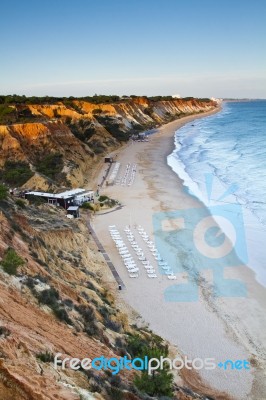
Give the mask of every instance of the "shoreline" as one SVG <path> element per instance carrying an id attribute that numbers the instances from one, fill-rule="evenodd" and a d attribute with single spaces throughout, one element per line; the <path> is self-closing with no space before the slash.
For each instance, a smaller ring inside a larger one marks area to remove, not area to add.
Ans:
<path id="1" fill-rule="evenodd" d="M 195 303 L 166 303 L 163 294 L 169 283 L 163 275 L 151 283 L 145 276 L 140 276 L 137 281 L 129 279 L 108 233 L 108 225 L 116 223 L 121 231 L 130 222 L 143 225 L 148 233 L 152 236 L 153 230 L 151 221 L 153 213 L 179 208 L 206 207 L 201 202 L 183 191 L 183 182 L 167 163 L 166 157 L 174 151 L 174 132 L 182 126 L 198 118 L 204 118 L 221 110 L 215 110 L 211 112 L 198 115 L 192 115 L 159 127 L 156 132 L 149 136 L 149 142 L 128 144 L 125 148 L 114 152 L 117 156 L 119 162 L 124 165 L 128 162 L 136 162 L 138 166 L 138 171 L 136 180 L 131 188 L 112 186 L 104 188 L 104 193 L 120 200 L 124 205 L 123 209 L 106 215 L 95 215 L 94 222 L 96 231 L 103 239 L 106 244 L 105 248 L 126 285 L 126 290 L 121 293 L 121 300 L 125 301 L 132 308 L 149 324 L 151 329 L 175 345 L 183 354 L 187 354 L 192 357 L 223 357 L 235 359 L 242 358 L 252 359 L 260 365 L 264 354 L 263 346 L 264 340 L 262 327 L 266 327 L 263 306 L 265 302 L 265 296 L 263 291 L 254 280 L 254 275 L 245 267 L 241 268 L 240 275 L 247 283 L 249 296 L 245 299 L 219 299 L 215 301 L 206 295 L 206 287 L 200 286 L 201 294 L 199 301 Z M 250 373 L 239 376 L 217 371 L 211 375 L 203 372 L 199 375 L 204 384 L 190 374 L 190 383 L 193 387 L 193 379 L 197 384 L 198 390 L 206 391 L 206 385 L 213 388 L 209 395 L 220 392 L 225 391 L 236 399 L 258 399 L 262 392 L 258 382 L 262 377 L 263 371 L 253 369 Z M 227 276 L 237 278 L 238 274 L 231 271 L 226 271 Z M 254 383 L 260 389 L 253 389 L 254 397 L 250 397 Z M 180 277 L 179 283 L 185 283 L 185 277 Z M 157 312 L 151 313 L 151 308 Z M 141 203 L 142 207 L 137 207 Z"/>

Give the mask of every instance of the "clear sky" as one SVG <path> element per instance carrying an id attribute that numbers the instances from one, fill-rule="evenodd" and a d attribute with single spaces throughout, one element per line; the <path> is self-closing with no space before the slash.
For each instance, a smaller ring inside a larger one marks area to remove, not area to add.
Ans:
<path id="1" fill-rule="evenodd" d="M 7 94 L 78 96 L 100 94 L 114 94 L 165 95 L 178 94 L 182 96 L 209 97 L 237 97 L 266 98 L 266 0 L 211 0 L 25 0 L 15 0 L 1 2 L 0 25 L 1 48 L 0 67 L 0 94 Z"/>

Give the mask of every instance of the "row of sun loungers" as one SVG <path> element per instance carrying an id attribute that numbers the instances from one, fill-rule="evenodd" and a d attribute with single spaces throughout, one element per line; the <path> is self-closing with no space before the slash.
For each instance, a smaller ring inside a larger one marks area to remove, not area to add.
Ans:
<path id="1" fill-rule="evenodd" d="M 164 271 L 163 273 L 166 275 L 169 280 L 173 280 L 177 279 L 172 270 L 169 266 L 167 262 L 162 258 L 158 250 L 155 245 L 150 239 L 148 235 L 140 224 L 137 229 L 139 234 L 150 250 L 152 254 L 157 262 L 159 267 L 161 267 Z"/>
<path id="2" fill-rule="evenodd" d="M 142 264 L 146 271 L 148 278 L 157 278 L 156 272 L 154 268 L 147 259 L 142 248 L 139 246 L 133 233 L 129 227 L 126 227 L 124 230 L 128 240 L 130 242 L 131 246 L 135 252 L 138 259 Z"/>
<path id="3" fill-rule="evenodd" d="M 133 258 L 123 240 L 118 230 L 117 230 L 115 225 L 111 225 L 110 227 L 109 225 L 109 231 L 112 238 L 115 243 L 116 246 L 124 264 L 129 274 L 130 279 L 131 278 L 137 278 L 139 275 L 139 269 L 136 264 Z"/>
<path id="4" fill-rule="evenodd" d="M 129 162 L 126 166 L 126 170 L 123 176 L 117 179 L 116 182 L 117 185 L 126 186 L 130 186 L 134 183 L 137 167 L 138 166 L 136 164 L 132 164 L 132 167 L 130 163 Z"/>
<path id="5" fill-rule="evenodd" d="M 145 254 L 145 253 L 138 243 L 136 237 L 130 228 L 127 226 L 124 230 L 126 237 L 132 248 L 131 253 L 127 246 L 123 240 L 118 230 L 115 225 L 109 225 L 109 231 L 111 236 L 116 246 L 120 256 L 129 274 L 129 278 L 135 278 L 139 277 L 139 269 L 138 264 L 142 264 L 148 278 L 157 278 L 156 270 L 152 265 Z M 155 245 L 150 239 L 148 235 L 143 228 L 139 225 L 137 229 L 138 233 L 142 238 L 160 268 L 163 270 L 163 274 L 166 275 L 169 280 L 173 280 L 177 279 L 172 270 L 169 266 L 167 262 L 163 259 Z M 133 258 L 132 253 L 131 255 L 132 249 L 135 254 Z M 138 259 L 137 264 L 135 260 L 135 259 Z"/>

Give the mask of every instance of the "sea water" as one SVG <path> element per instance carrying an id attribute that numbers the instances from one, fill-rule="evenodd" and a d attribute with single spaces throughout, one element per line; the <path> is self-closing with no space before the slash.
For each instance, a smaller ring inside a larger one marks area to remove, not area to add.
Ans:
<path id="1" fill-rule="evenodd" d="M 244 225 L 248 257 L 248 265 L 255 271 L 257 280 L 266 287 L 266 101 L 231 102 L 224 102 L 220 113 L 188 123 L 175 133 L 175 150 L 168 157 L 168 164 L 184 182 L 185 187 L 189 188 L 189 192 L 197 197 L 207 205 L 226 203 L 238 203 L 241 207 L 244 219 Z M 231 232 L 225 232 L 229 237 Z"/>

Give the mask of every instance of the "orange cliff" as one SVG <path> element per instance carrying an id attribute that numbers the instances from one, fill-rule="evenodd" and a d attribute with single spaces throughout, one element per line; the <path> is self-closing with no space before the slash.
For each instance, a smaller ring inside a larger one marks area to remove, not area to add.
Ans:
<path id="1" fill-rule="evenodd" d="M 121 141 L 125 141 L 129 138 L 131 133 L 142 131 L 170 121 L 184 115 L 209 111 L 218 106 L 214 101 L 201 101 L 197 99 L 184 100 L 180 99 L 152 101 L 144 97 L 138 97 L 131 99 L 125 100 L 110 104 L 93 104 L 85 101 L 75 100 L 64 103 L 38 105 L 23 105 L 15 106 L 18 117 L 15 123 L 8 125 L 0 125 L 0 169 L 8 161 L 24 161 L 28 163 L 35 175 L 30 184 L 33 188 L 46 189 L 50 184 L 46 177 L 36 173 L 36 166 L 43 156 L 53 153 L 61 153 L 64 164 L 62 171 L 66 174 L 66 182 L 71 182 L 72 186 L 79 186 L 90 182 L 90 173 L 103 158 L 102 156 L 119 147 Z M 22 111 L 27 114 L 25 119 L 19 117 Z M 21 119 L 25 123 L 20 123 Z"/>

